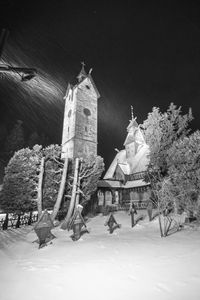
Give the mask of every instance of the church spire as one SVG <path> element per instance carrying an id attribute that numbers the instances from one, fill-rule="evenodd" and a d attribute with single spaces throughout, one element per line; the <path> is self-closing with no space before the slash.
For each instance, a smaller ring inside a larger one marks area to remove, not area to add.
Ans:
<path id="1" fill-rule="evenodd" d="M 128 122 L 130 122 L 127 128 L 128 133 L 129 131 L 132 127 L 137 128 L 138 127 L 138 123 L 136 121 L 137 117 L 134 117 L 133 111 L 133 107 L 131 104 L 131 120 Z"/>
<path id="2" fill-rule="evenodd" d="M 80 72 L 78 76 L 77 75 L 78 82 L 81 82 L 86 76 L 87 78 L 87 75 L 85 71 L 85 70 L 84 66 L 85 68 L 85 63 L 83 62 L 81 62 L 82 67 Z"/>
<path id="3" fill-rule="evenodd" d="M 133 113 L 133 106 L 131 104 L 131 120 L 135 119 L 134 118 Z"/>

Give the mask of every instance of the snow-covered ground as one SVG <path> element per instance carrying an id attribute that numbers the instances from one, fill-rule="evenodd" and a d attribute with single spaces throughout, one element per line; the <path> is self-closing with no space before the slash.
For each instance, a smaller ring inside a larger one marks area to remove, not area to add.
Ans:
<path id="1" fill-rule="evenodd" d="M 39 250 L 37 243 L 32 243 L 37 238 L 31 227 L 26 227 L 15 230 L 0 231 L 0 299 L 5 300 L 27 299 L 31 300 L 62 299 L 76 300 L 80 299 L 95 300 L 144 300 L 150 299 L 157 300 L 200 300 L 200 229 L 187 226 L 182 230 L 165 238 L 160 238 L 157 218 L 149 224 L 147 217 L 132 229 L 130 217 L 126 212 L 117 212 L 114 217 L 123 226 L 112 234 L 108 233 L 105 223 L 106 217 L 101 215 L 91 219 L 87 223 L 90 233 L 85 233 L 80 240 L 73 242 L 70 237 L 72 232 L 63 231 L 58 227 L 51 230 L 57 238 L 53 240 L 51 244 Z M 143 210 L 137 213 L 144 214 Z"/>

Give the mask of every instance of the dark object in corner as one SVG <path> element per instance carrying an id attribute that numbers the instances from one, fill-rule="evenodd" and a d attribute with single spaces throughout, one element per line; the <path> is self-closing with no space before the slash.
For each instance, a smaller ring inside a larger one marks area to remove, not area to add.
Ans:
<path id="1" fill-rule="evenodd" d="M 104 225 L 109 227 L 109 232 L 112 234 L 116 228 L 120 228 L 121 226 L 122 225 L 118 224 L 114 217 L 112 213 L 111 213 L 109 217 L 105 223 Z"/>

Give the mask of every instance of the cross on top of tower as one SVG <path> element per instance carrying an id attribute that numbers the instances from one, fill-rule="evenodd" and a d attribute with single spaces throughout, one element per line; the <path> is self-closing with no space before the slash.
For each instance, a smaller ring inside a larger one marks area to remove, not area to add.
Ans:
<path id="1" fill-rule="evenodd" d="M 77 77 L 77 78 L 79 82 L 83 80 L 82 79 L 86 77 L 87 75 L 85 71 L 85 67 L 84 69 L 85 65 L 85 63 L 83 62 L 81 62 L 82 68 L 81 66 L 81 70 L 78 76 Z"/>

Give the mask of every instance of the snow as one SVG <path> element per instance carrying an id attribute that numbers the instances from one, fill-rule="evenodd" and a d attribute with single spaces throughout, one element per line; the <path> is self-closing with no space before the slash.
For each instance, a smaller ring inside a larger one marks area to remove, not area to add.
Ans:
<path id="1" fill-rule="evenodd" d="M 116 212 L 114 215 L 121 228 L 115 230 L 113 234 L 108 233 L 108 227 L 104 225 L 107 217 L 100 215 L 88 220 L 87 225 L 90 230 L 90 234 L 86 233 L 80 239 L 74 243 L 70 237 L 72 232 L 64 231 L 57 227 L 51 231 L 57 237 L 46 247 L 38 250 L 38 244 L 34 242 L 37 238 L 31 226 L 17 229 L 10 229 L 6 231 L 0 231 L 0 288 L 2 300 L 26 299 L 33 300 L 69 299 L 74 300 L 82 299 L 93 300 L 124 300 L 142 299 L 165 300 L 169 299 L 182 300 L 200 300 L 200 227 L 192 228 L 187 226 L 182 230 L 165 238 L 160 238 L 157 218 L 156 220 L 149 222 L 144 211 L 138 211 L 138 216 L 145 214 L 145 218 L 132 228 L 130 217 L 126 212 Z"/>

